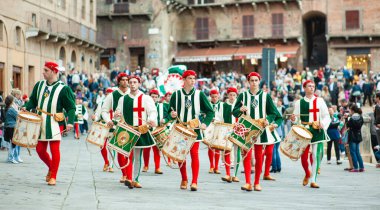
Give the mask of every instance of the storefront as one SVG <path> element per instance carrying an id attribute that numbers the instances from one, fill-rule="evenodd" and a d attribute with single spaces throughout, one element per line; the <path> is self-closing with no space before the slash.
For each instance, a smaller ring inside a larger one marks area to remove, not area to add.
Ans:
<path id="1" fill-rule="evenodd" d="M 346 63 L 347 68 L 352 69 L 356 72 L 358 71 L 368 73 L 371 69 L 371 59 L 370 48 L 348 48 L 347 50 Z"/>

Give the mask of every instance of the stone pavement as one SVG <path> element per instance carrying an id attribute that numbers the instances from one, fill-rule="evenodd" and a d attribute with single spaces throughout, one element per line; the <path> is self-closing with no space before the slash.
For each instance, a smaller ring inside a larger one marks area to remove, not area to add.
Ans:
<path id="1" fill-rule="evenodd" d="M 163 175 L 155 175 L 152 156 L 149 173 L 143 173 L 139 180 L 144 188 L 130 190 L 118 181 L 121 175 L 120 171 L 116 169 L 114 173 L 102 172 L 103 161 L 98 148 L 86 144 L 83 135 L 80 141 L 74 140 L 71 134 L 61 142 L 61 164 L 57 179 L 57 186 L 51 187 L 45 183 L 44 178 L 47 172 L 47 168 L 38 157 L 35 151 L 29 156 L 26 149 L 22 149 L 21 156 L 25 163 L 20 164 L 10 164 L 5 162 L 7 152 L 0 151 L 0 209 L 148 209 L 152 210 L 209 209 L 229 210 L 234 209 L 342 209 L 380 209 L 380 169 L 376 169 L 373 164 L 366 164 L 366 173 L 350 173 L 342 170 L 348 165 L 346 161 L 341 165 L 322 163 L 321 172 L 318 178 L 319 189 L 312 189 L 301 185 L 304 174 L 300 162 L 294 162 L 282 155 L 282 173 L 271 174 L 278 180 L 274 181 L 261 181 L 263 192 L 246 192 L 239 189 L 244 183 L 223 183 L 220 178 L 223 175 L 208 174 L 208 166 L 207 149 L 203 144 L 200 149 L 201 165 L 199 179 L 199 190 L 195 192 L 179 190 L 179 185 L 181 180 L 179 171 L 166 167 L 162 160 Z M 243 174 L 239 174 L 240 181 L 244 180 Z M 220 171 L 225 172 L 222 166 Z"/>

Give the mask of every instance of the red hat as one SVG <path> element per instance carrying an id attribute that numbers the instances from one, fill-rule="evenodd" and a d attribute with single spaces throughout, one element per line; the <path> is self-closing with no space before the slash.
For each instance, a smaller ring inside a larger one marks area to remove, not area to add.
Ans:
<path id="1" fill-rule="evenodd" d="M 214 89 L 210 91 L 210 95 L 219 94 L 218 90 Z"/>
<path id="2" fill-rule="evenodd" d="M 106 93 L 112 93 L 113 91 L 113 89 L 111 88 L 107 88 L 106 91 Z"/>
<path id="3" fill-rule="evenodd" d="M 128 79 L 128 75 L 125 73 L 119 73 L 117 77 L 117 80 L 118 84 L 123 77 L 127 77 Z"/>
<path id="4" fill-rule="evenodd" d="M 149 95 L 150 95 L 154 94 L 159 95 L 159 91 L 156 89 L 152 89 L 151 91 L 150 89 Z"/>
<path id="5" fill-rule="evenodd" d="M 261 77 L 259 73 L 255 72 L 251 72 L 247 77 L 247 81 L 248 79 L 249 81 L 250 77 L 255 76 L 259 78 L 260 81 L 261 79 Z"/>
<path id="6" fill-rule="evenodd" d="M 227 90 L 227 94 L 231 92 L 236 92 L 234 93 L 238 94 L 238 92 L 237 88 L 233 87 L 229 87 Z"/>
<path id="7" fill-rule="evenodd" d="M 167 92 L 165 95 L 166 98 L 169 94 L 172 95 L 172 93 L 171 92 Z"/>
<path id="8" fill-rule="evenodd" d="M 137 79 L 140 84 L 141 82 L 141 78 L 140 77 L 136 75 L 133 75 L 129 77 L 129 80 L 133 79 Z"/>
<path id="9" fill-rule="evenodd" d="M 195 71 L 191 70 L 187 70 L 183 73 L 182 78 L 184 79 L 189 76 L 195 76 L 196 78 L 197 75 Z"/>
<path id="10" fill-rule="evenodd" d="M 22 100 L 26 100 L 28 97 L 25 93 L 22 97 Z"/>
<path id="11" fill-rule="evenodd" d="M 308 83 L 315 83 L 311 80 L 306 80 L 303 84 L 304 89 Z"/>
<path id="12" fill-rule="evenodd" d="M 158 76 L 159 74 L 159 69 L 157 68 L 152 68 L 151 72 L 153 76 Z"/>
<path id="13" fill-rule="evenodd" d="M 45 62 L 45 63 L 44 67 L 48 69 L 53 71 L 53 72 L 57 73 L 59 72 L 58 65 L 57 63 L 53 62 Z"/>

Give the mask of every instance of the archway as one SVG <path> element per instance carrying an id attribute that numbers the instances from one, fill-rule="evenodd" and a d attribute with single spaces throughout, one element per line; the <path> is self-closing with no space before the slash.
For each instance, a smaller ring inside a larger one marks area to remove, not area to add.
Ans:
<path id="1" fill-rule="evenodd" d="M 305 41 L 304 45 L 306 46 L 306 51 L 305 55 L 304 65 L 310 67 L 311 69 L 315 69 L 321 66 L 325 66 L 328 60 L 327 57 L 326 25 L 326 16 L 324 13 L 317 11 L 310 11 L 303 16 L 304 39 Z"/>
<path id="2" fill-rule="evenodd" d="M 69 65 L 70 70 L 74 69 L 76 66 L 76 52 L 74 51 L 72 51 L 71 56 L 70 63 L 70 67 Z"/>

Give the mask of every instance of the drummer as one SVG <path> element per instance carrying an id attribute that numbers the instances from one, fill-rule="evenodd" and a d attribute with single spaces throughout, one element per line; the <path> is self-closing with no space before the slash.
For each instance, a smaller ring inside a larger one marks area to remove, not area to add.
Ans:
<path id="1" fill-rule="evenodd" d="M 108 150 L 106 146 L 107 142 L 106 140 L 104 143 L 104 145 L 101 150 L 101 154 L 103 158 L 104 162 L 103 171 L 106 172 L 114 172 L 113 168 L 113 164 L 111 163 L 110 162 L 108 158 Z M 101 115 L 102 108 L 105 98 L 97 104 L 97 107 L 94 114 L 91 117 L 94 122 L 102 121 L 103 119 Z M 113 90 L 112 88 L 107 88 L 105 92 L 105 96 L 107 96 L 114 91 Z M 114 155 L 115 157 L 115 151 L 112 151 Z"/>
<path id="2" fill-rule="evenodd" d="M 103 119 L 107 124 L 108 126 L 112 127 L 114 124 L 112 120 L 114 119 L 113 116 L 118 104 L 117 104 L 120 98 L 125 95 L 129 93 L 128 84 L 128 75 L 125 73 L 120 73 L 117 77 L 118 87 L 119 88 L 111 93 L 112 94 L 107 95 L 102 106 L 101 110 L 101 115 Z M 118 158 L 118 162 L 121 167 L 127 165 L 127 161 L 125 156 L 118 153 L 117 158 Z M 120 180 L 120 183 L 125 183 L 125 182 L 127 175 L 127 168 L 125 168 L 121 169 L 122 172 L 122 176 Z M 111 131 L 112 133 L 112 128 Z M 103 155 L 103 150 L 102 153 Z"/>
<path id="3" fill-rule="evenodd" d="M 240 152 L 241 154 L 240 148 L 235 144 L 233 144 L 233 148 L 231 152 L 225 152 L 224 156 L 225 158 L 225 164 L 226 176 L 222 177 L 222 180 L 230 183 L 231 182 L 239 182 L 239 180 L 237 176 L 238 168 L 240 161 Z M 228 99 L 223 103 L 223 119 L 224 123 L 235 124 L 233 123 L 237 122 L 237 118 L 234 117 L 232 113 L 233 107 L 235 106 L 237 94 L 238 94 L 238 90 L 234 87 L 229 87 L 227 90 Z M 231 155 L 229 155 L 233 152 L 235 171 L 233 176 L 232 177 L 230 173 L 231 163 Z"/>
<path id="4" fill-rule="evenodd" d="M 307 80 L 303 83 L 303 87 L 305 91 L 305 95 L 306 96 L 295 102 L 294 111 L 290 118 L 293 123 L 299 122 L 312 133 L 313 137 L 309 146 L 307 146 L 304 152 L 301 157 L 302 166 L 305 172 L 305 176 L 303 180 L 303 184 L 304 186 L 308 185 L 310 177 L 311 179 L 310 188 L 319 188 L 319 186 L 316 182 L 317 174 L 322 158 L 323 150 L 323 142 L 330 140 L 326 132 L 330 124 L 331 120 L 326 103 L 323 99 L 314 95 L 315 87 L 315 83 L 311 80 Z M 312 171 L 310 173 L 309 166 L 309 154 L 310 146 L 311 144 L 311 154 L 310 161 Z"/>
<path id="5" fill-rule="evenodd" d="M 70 131 L 73 127 L 75 112 L 75 100 L 74 95 L 70 88 L 60 81 L 58 81 L 58 64 L 54 62 L 46 62 L 44 66 L 43 75 L 44 79 L 36 83 L 30 96 L 30 100 L 25 104 L 23 110 L 38 109 L 38 114 L 42 116 L 43 122 L 42 120 L 41 133 L 36 148 L 37 153 L 42 161 L 48 166 L 49 170 L 45 178 L 49 185 L 53 186 L 56 185 L 56 178 L 60 162 L 60 150 L 61 130 L 58 122 L 50 114 L 59 114 L 63 115 L 63 109 L 65 109 L 68 115 L 68 120 L 66 128 L 66 131 Z M 47 151 L 48 145 L 50 145 L 51 157 Z"/>
<path id="6" fill-rule="evenodd" d="M 220 95 L 218 91 L 219 90 L 214 89 L 210 91 L 211 103 L 213 109 L 215 114 L 215 116 L 213 120 L 216 122 L 223 122 L 223 102 L 220 101 Z M 209 146 L 208 151 L 208 155 L 210 163 L 210 167 L 209 172 L 210 173 L 220 174 L 219 167 L 220 152 L 221 151 L 212 149 Z"/>
<path id="7" fill-rule="evenodd" d="M 148 170 L 150 155 L 151 148 L 153 148 L 154 157 L 155 169 L 155 174 L 163 174 L 162 170 L 160 168 L 160 152 L 157 146 L 151 146 L 153 147 L 144 148 L 143 152 L 144 162 L 144 167 L 142 171 L 143 172 L 147 172 Z M 168 112 L 169 106 L 167 103 L 159 103 L 159 91 L 156 89 L 152 89 L 149 93 L 156 105 L 158 115 L 157 120 L 160 126 L 164 124 L 164 117 L 165 119 Z"/>
<path id="8" fill-rule="evenodd" d="M 240 117 L 244 112 L 253 119 L 265 119 L 265 129 L 261 136 L 257 137 L 257 140 L 254 146 L 254 152 L 256 164 L 255 165 L 255 174 L 254 187 L 252 188 L 250 171 L 251 171 L 251 158 L 252 149 L 248 150 L 248 154 L 243 154 L 244 158 L 244 167 L 246 184 L 240 188 L 243 190 L 250 191 L 253 189 L 256 191 L 261 191 L 262 189 L 260 185 L 260 178 L 262 170 L 263 160 L 263 148 L 265 153 L 266 159 L 265 163 L 264 180 L 276 180 L 270 176 L 269 171 L 272 159 L 273 148 L 275 143 L 281 140 L 275 129 L 281 124 L 283 120 L 275 105 L 272 100 L 271 96 L 260 89 L 259 85 L 262 77 L 256 72 L 251 72 L 247 77 L 250 86 L 249 90 L 239 94 L 237 101 L 233 110 L 234 117 Z"/>
<path id="9" fill-rule="evenodd" d="M 149 126 L 152 128 L 157 126 L 157 110 L 153 100 L 150 96 L 145 94 L 139 90 L 141 84 L 141 80 L 139 76 L 130 76 L 128 82 L 130 89 L 130 93 L 120 98 L 118 103 L 117 110 L 117 114 L 121 114 L 121 120 L 127 124 L 134 127 Z M 139 129 L 141 135 L 128 158 L 128 162 L 130 163 L 127 167 L 127 178 L 125 184 L 129 189 L 138 188 L 142 188 L 142 186 L 139 182 L 139 177 L 141 169 L 141 157 L 143 152 L 143 148 L 149 148 L 155 146 L 155 142 L 147 127 L 145 134 Z"/>
<path id="10" fill-rule="evenodd" d="M 193 119 L 198 119 L 200 114 L 201 113 L 205 113 L 205 117 L 204 117 L 199 129 L 194 130 L 198 134 L 197 141 L 193 145 L 190 151 L 190 155 L 192 160 L 191 169 L 192 167 L 192 174 L 191 191 L 197 191 L 198 187 L 197 186 L 199 170 L 199 142 L 202 141 L 203 137 L 200 131 L 201 128 L 204 131 L 211 122 L 214 117 L 214 112 L 210 103 L 204 93 L 194 88 L 195 83 L 197 75 L 195 71 L 191 70 L 187 70 L 183 73 L 182 77 L 184 81 L 184 85 L 181 89 L 174 92 L 170 100 L 170 113 L 168 116 L 169 120 L 174 119 L 178 117 L 182 122 L 187 122 Z M 183 164 L 179 163 L 182 180 L 180 185 L 180 189 L 187 189 L 188 180 L 187 176 L 186 167 L 186 160 Z"/>

